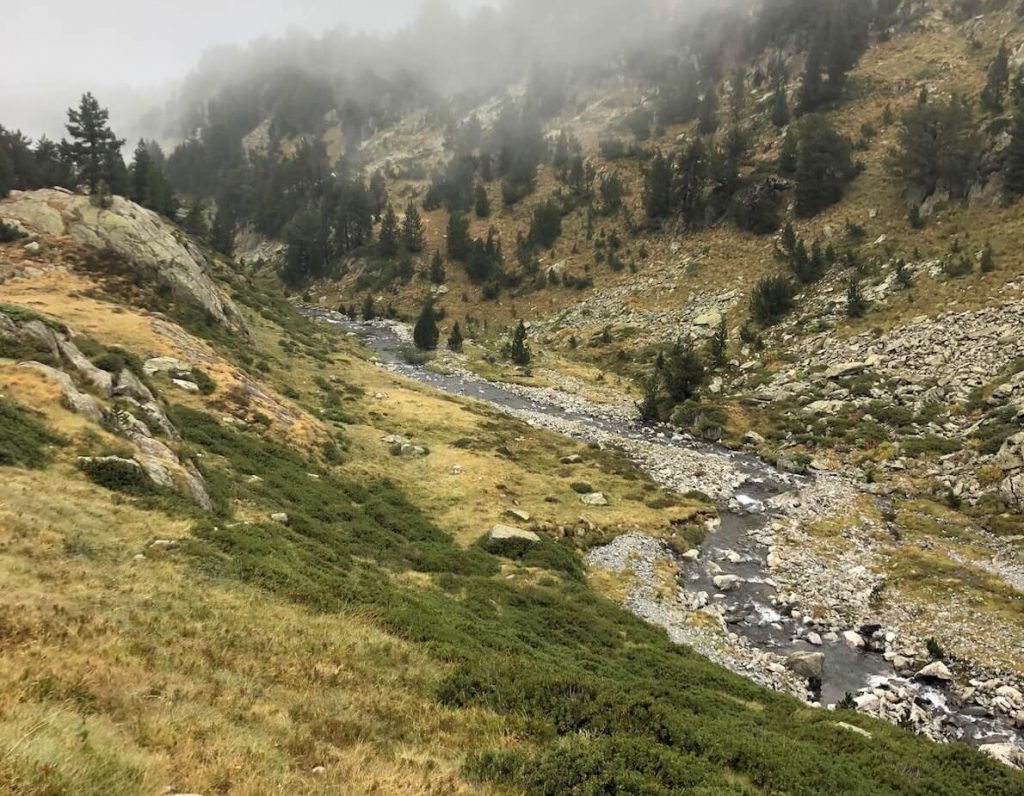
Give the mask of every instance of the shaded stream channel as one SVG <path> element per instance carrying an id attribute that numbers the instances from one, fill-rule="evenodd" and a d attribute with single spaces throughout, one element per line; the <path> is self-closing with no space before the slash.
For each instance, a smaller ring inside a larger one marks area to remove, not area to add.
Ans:
<path id="1" fill-rule="evenodd" d="M 758 648 L 784 657 L 795 651 L 819 652 L 826 656 L 820 686 L 820 703 L 827 706 L 870 687 L 896 690 L 908 686 L 913 692 L 913 702 L 929 715 L 943 717 L 943 737 L 976 745 L 1021 741 L 1009 720 L 986 713 L 974 705 L 956 706 L 941 683 L 917 683 L 897 675 L 893 665 L 883 657 L 884 641 L 878 640 L 877 626 L 856 628 L 867 641 L 866 649 L 856 649 L 840 639 L 830 640 L 827 633 L 796 619 L 778 605 L 777 592 L 767 567 L 768 548 L 756 538 L 756 532 L 772 520 L 769 500 L 800 487 L 808 479 L 783 473 L 758 458 L 657 431 L 594 406 L 594 413 L 575 411 L 552 401 L 539 400 L 513 386 L 490 382 L 469 373 L 442 374 L 406 362 L 403 353 L 411 344 L 407 330 L 390 322 L 359 323 L 329 309 L 301 308 L 305 317 L 329 323 L 358 336 L 388 370 L 450 394 L 479 400 L 510 413 L 533 413 L 572 422 L 617 438 L 667 446 L 679 446 L 725 458 L 746 478 L 729 499 L 719 501 L 720 525 L 707 535 L 700 549 L 700 563 L 677 559 L 680 569 L 679 585 L 692 594 L 707 593 L 711 602 L 722 606 L 728 628 Z M 715 586 L 715 575 L 735 575 L 741 579 L 728 592 Z M 580 406 L 579 399 L 565 403 Z M 709 570 L 707 562 L 718 564 Z"/>

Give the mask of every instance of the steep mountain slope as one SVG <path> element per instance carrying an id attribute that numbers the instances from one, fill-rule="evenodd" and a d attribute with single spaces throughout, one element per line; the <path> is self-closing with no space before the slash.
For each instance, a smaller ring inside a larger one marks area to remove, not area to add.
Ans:
<path id="1" fill-rule="evenodd" d="M 303 320 L 251 278 L 180 238 L 225 310 L 223 321 L 194 311 L 192 294 L 174 298 L 159 287 L 181 265 L 165 249 L 122 255 L 140 209 L 122 202 L 87 218 L 107 234 L 77 237 L 35 221 L 52 203 L 82 202 L 41 192 L 0 202 L 0 217 L 18 217 L 32 238 L 3 246 L 0 477 L 3 677 L 0 775 L 15 793 L 268 792 L 407 792 L 562 791 L 578 787 L 645 787 L 651 791 L 903 793 L 909 776 L 918 792 L 1013 793 L 1020 776 L 964 747 L 940 746 L 853 713 L 838 718 L 752 684 L 677 646 L 593 591 L 583 578 L 578 551 L 629 531 L 659 532 L 682 547 L 699 540 L 712 504 L 661 490 L 615 451 L 590 449 L 467 401 L 439 395 L 374 366 L 358 343 Z M 518 508 L 556 532 L 530 547 L 482 548 L 476 541 L 511 508 Z M 586 479 L 612 498 L 608 508 L 582 508 L 569 484 Z M 159 241 L 178 236 L 165 222 L 152 221 Z M 162 484 L 153 458 L 156 445 L 171 479 Z M 407 435 L 417 444 L 394 447 L 392 435 Z"/>

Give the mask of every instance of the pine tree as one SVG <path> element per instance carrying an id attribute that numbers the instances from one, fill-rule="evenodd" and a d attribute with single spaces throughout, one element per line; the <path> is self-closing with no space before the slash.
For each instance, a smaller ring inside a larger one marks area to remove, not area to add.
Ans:
<path id="1" fill-rule="evenodd" d="M 747 99 L 746 72 L 742 67 L 737 67 L 732 73 L 730 85 L 730 96 L 729 101 L 733 120 L 737 121 L 742 118 L 746 110 Z"/>
<path id="2" fill-rule="evenodd" d="M 716 367 L 721 367 L 725 364 L 728 350 L 728 333 L 724 317 L 716 330 L 715 334 L 708 342 L 707 346 L 708 358 L 712 365 Z"/>
<path id="3" fill-rule="evenodd" d="M 799 113 L 810 113 L 817 109 L 822 102 L 825 94 L 822 78 L 822 47 L 817 39 L 809 50 L 799 98 Z"/>
<path id="4" fill-rule="evenodd" d="M 413 335 L 415 344 L 418 349 L 426 351 L 431 351 L 437 348 L 439 340 L 439 333 L 432 301 L 428 299 L 422 309 L 414 329 Z"/>
<path id="5" fill-rule="evenodd" d="M 562 232 L 562 221 L 561 208 L 555 200 L 549 199 L 535 206 L 531 219 L 529 236 L 532 242 L 547 249 L 552 248 Z"/>
<path id="6" fill-rule="evenodd" d="M 672 207 L 673 166 L 671 160 L 658 151 L 649 163 L 644 172 L 644 181 L 643 200 L 646 213 L 649 218 L 665 218 L 670 214 Z"/>
<path id="7" fill-rule="evenodd" d="M 771 120 L 774 126 L 781 129 L 789 123 L 791 116 L 786 91 L 787 77 L 785 63 L 780 53 L 775 58 L 770 67 L 770 71 L 773 93 L 771 116 Z"/>
<path id="8" fill-rule="evenodd" d="M 440 250 L 436 250 L 432 258 L 428 274 L 428 278 L 430 282 L 436 285 L 441 285 L 445 283 L 446 279 L 446 273 L 444 265 L 443 257 Z"/>
<path id="9" fill-rule="evenodd" d="M 777 167 L 780 174 L 786 177 L 791 177 L 795 175 L 798 161 L 798 147 L 799 143 L 795 126 L 790 126 L 785 133 L 779 155 Z"/>
<path id="10" fill-rule="evenodd" d="M 718 128 L 718 99 L 717 90 L 714 82 L 709 80 L 701 101 L 699 112 L 699 122 L 698 124 L 700 132 L 706 135 L 713 134 Z"/>
<path id="11" fill-rule="evenodd" d="M 130 168 L 131 184 L 129 197 L 136 203 L 147 207 L 151 206 L 151 187 L 153 164 L 152 156 L 144 140 L 140 139 L 133 154 L 133 160 Z"/>
<path id="12" fill-rule="evenodd" d="M 231 211 L 225 207 L 218 207 L 212 225 L 210 233 L 210 243 L 215 250 L 227 257 L 232 257 L 234 253 L 236 226 Z"/>
<path id="13" fill-rule="evenodd" d="M 386 257 L 394 257 L 399 252 L 399 225 L 397 217 L 393 208 L 389 203 L 384 210 L 381 222 L 381 227 L 379 233 L 379 249 L 381 254 Z"/>
<path id="14" fill-rule="evenodd" d="M 362 308 L 363 321 L 371 321 L 377 318 L 377 314 L 374 300 L 372 295 L 367 295 L 364 300 Z"/>
<path id="15" fill-rule="evenodd" d="M 903 114 L 897 137 L 897 146 L 890 157 L 889 167 L 902 177 L 907 185 L 925 197 L 942 187 L 957 196 L 965 195 L 975 176 L 982 151 L 980 136 L 973 121 L 970 105 L 955 95 L 947 103 L 933 102 L 918 103 Z"/>
<path id="16" fill-rule="evenodd" d="M 987 241 L 982 252 L 980 262 L 980 269 L 981 273 L 989 273 L 995 270 L 995 265 L 992 247 L 990 242 Z"/>
<path id="17" fill-rule="evenodd" d="M 811 216 L 841 199 L 844 186 L 856 173 L 851 156 L 851 146 L 850 141 L 836 131 L 824 115 L 812 114 L 801 120 L 800 127 L 797 166 L 794 178 L 796 211 L 801 216 Z"/>
<path id="18" fill-rule="evenodd" d="M 406 212 L 402 227 L 402 243 L 409 252 L 416 253 L 421 252 L 425 245 L 425 232 L 423 224 L 419 214 L 414 204 L 410 202 L 406 208 Z"/>
<path id="19" fill-rule="evenodd" d="M 681 340 L 676 342 L 670 354 L 664 361 L 662 373 L 669 397 L 677 404 L 689 400 L 695 396 L 706 379 L 706 370 L 703 360 L 690 343 L 684 344 Z"/>
<path id="20" fill-rule="evenodd" d="M 659 411 L 659 394 L 660 380 L 658 371 L 656 366 L 655 372 L 643 382 L 644 390 L 642 400 L 636 404 L 640 423 L 647 425 L 655 424 L 660 420 Z"/>
<path id="21" fill-rule="evenodd" d="M 379 170 L 372 175 L 370 180 L 369 189 L 372 205 L 372 214 L 375 219 L 380 219 L 384 211 L 388 204 L 388 193 L 383 172 Z"/>
<path id="22" fill-rule="evenodd" d="M 1009 68 L 1009 50 L 1003 40 L 994 60 L 990 65 L 987 72 L 987 82 L 980 96 L 981 106 L 987 111 L 994 113 L 1001 113 L 1004 108 L 1004 98 L 1009 86 L 1010 75 Z"/>
<path id="23" fill-rule="evenodd" d="M 447 234 L 447 248 L 450 259 L 457 261 L 465 261 L 469 255 L 472 241 L 469 234 L 469 221 L 462 213 L 454 212 L 449 215 Z"/>
<path id="24" fill-rule="evenodd" d="M 89 187 L 90 192 L 95 192 L 102 180 L 110 186 L 116 187 L 123 178 L 117 173 L 117 164 L 125 168 L 119 152 L 125 141 L 116 137 L 109 127 L 109 111 L 101 107 L 90 92 L 82 96 L 78 109 L 68 108 L 66 128 L 72 140 L 68 143 L 68 154 L 75 167 L 78 180 Z"/>
<path id="25" fill-rule="evenodd" d="M 478 218 L 485 218 L 490 216 L 490 204 L 486 188 L 482 182 L 476 185 L 475 192 L 475 212 Z"/>
<path id="26" fill-rule="evenodd" d="M 780 243 L 781 252 L 785 257 L 790 258 L 794 256 L 799 242 L 795 231 L 791 222 L 787 221 L 782 233 Z"/>
<path id="27" fill-rule="evenodd" d="M 461 331 L 460 324 L 456 321 L 449 336 L 447 343 L 448 349 L 454 352 L 461 353 L 463 349 L 464 340 Z"/>
<path id="28" fill-rule="evenodd" d="M 1024 105 L 1018 105 L 1014 113 L 1010 142 L 1004 153 L 1004 169 L 1005 185 L 1007 190 L 1017 195 L 1024 195 Z"/>
<path id="29" fill-rule="evenodd" d="M 861 287 L 859 279 L 855 276 L 852 276 L 848 284 L 847 295 L 847 315 L 851 318 L 861 318 L 866 312 L 869 305 Z"/>
<path id="30" fill-rule="evenodd" d="M 209 228 L 205 204 L 201 199 L 196 199 L 189 206 L 185 217 L 182 223 L 183 228 L 190 234 L 199 239 L 204 240 L 209 236 Z"/>
<path id="31" fill-rule="evenodd" d="M 133 155 L 132 163 L 129 169 L 129 186 L 127 192 L 132 201 L 169 218 L 173 218 L 177 207 L 172 187 L 163 172 L 163 154 L 156 142 L 147 142 L 140 139 Z"/>
<path id="32" fill-rule="evenodd" d="M 517 365 L 521 366 L 525 366 L 529 364 L 531 360 L 531 353 L 527 341 L 527 332 L 524 321 L 520 321 L 515 333 L 509 349 L 509 355 L 512 362 Z"/>

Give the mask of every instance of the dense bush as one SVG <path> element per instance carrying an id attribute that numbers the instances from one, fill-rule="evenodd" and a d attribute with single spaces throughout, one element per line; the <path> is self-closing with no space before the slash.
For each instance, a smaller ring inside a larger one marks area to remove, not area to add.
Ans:
<path id="1" fill-rule="evenodd" d="M 751 313 L 754 319 L 761 324 L 767 326 L 776 323 L 793 308 L 796 291 L 794 285 L 788 278 L 778 276 L 764 278 L 756 285 L 751 298 Z"/>
<path id="2" fill-rule="evenodd" d="M 519 561 L 526 566 L 546 569 L 562 573 L 577 580 L 583 580 L 583 569 L 579 558 L 571 546 L 564 541 L 554 541 L 542 535 L 539 543 L 521 539 L 492 539 L 485 537 L 481 541 L 481 547 L 490 554 Z"/>
<path id="3" fill-rule="evenodd" d="M 18 227 L 0 220 L 0 244 L 18 241 L 26 236 L 24 232 Z"/>
<path id="4" fill-rule="evenodd" d="M 107 489 L 137 496 L 153 495 L 157 493 L 157 487 L 137 463 L 112 457 L 80 460 L 79 467 L 91 481 Z"/>

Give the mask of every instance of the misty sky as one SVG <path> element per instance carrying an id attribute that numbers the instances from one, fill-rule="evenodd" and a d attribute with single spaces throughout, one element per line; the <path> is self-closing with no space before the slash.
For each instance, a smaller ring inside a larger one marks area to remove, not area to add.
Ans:
<path id="1" fill-rule="evenodd" d="M 44 132 L 58 137 L 64 108 L 83 92 L 92 89 L 110 109 L 115 123 L 161 91 L 167 91 L 196 64 L 202 52 L 213 45 L 244 43 L 265 35 L 282 35 L 290 28 L 316 33 L 343 26 L 354 32 L 393 30 L 412 20 L 424 0 L 264 0 L 245 2 L 238 0 L 90 0 L 40 0 L 4 4 L 3 84 L 0 88 L 0 125 L 21 129 L 33 138 Z M 447 0 L 448 6 L 464 11 L 495 4 L 495 0 Z"/>

